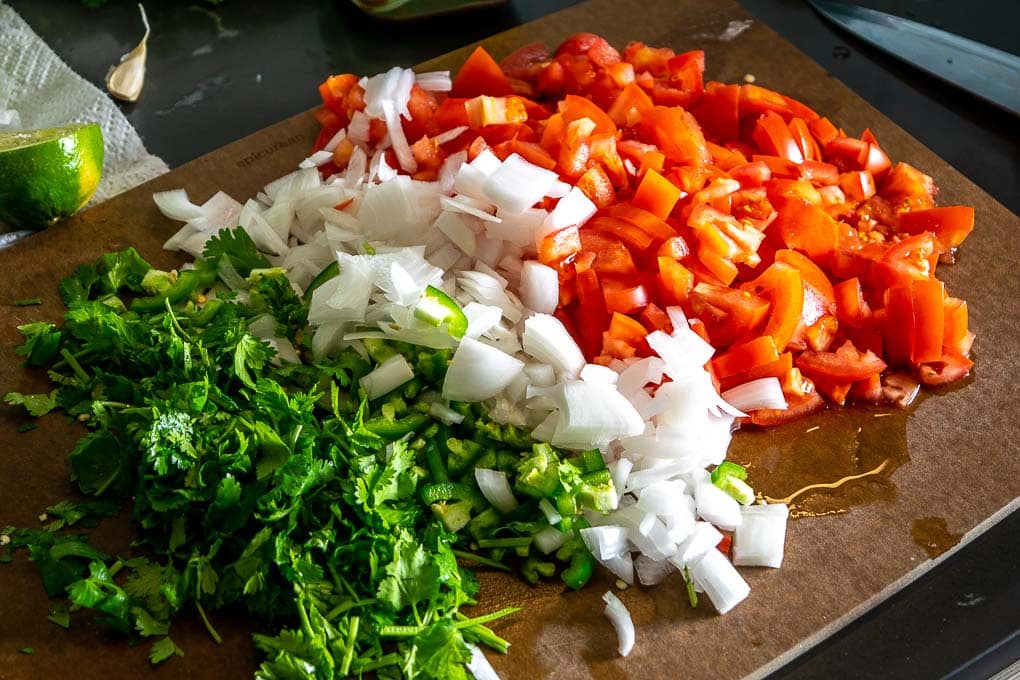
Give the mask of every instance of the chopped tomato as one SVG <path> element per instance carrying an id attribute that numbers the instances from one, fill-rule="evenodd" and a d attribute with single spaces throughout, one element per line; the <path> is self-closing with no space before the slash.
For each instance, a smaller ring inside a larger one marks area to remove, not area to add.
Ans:
<path id="1" fill-rule="evenodd" d="M 752 413 L 752 422 L 767 425 L 790 421 L 832 403 L 889 400 L 896 375 L 934 385 L 964 378 L 974 365 L 968 357 L 975 339 L 965 301 L 949 295 L 936 273 L 975 228 L 975 210 L 966 206 L 936 207 L 934 180 L 908 163 L 893 163 L 869 128 L 854 137 L 800 101 L 760 85 L 704 82 L 705 53 L 698 50 L 682 53 L 633 41 L 620 52 L 595 33 L 576 33 L 552 51 L 537 43 L 520 48 L 498 64 L 478 47 L 456 75 L 450 93 L 428 91 L 413 83 L 401 125 L 418 167 L 412 179 L 436 181 L 449 158 L 464 151 L 471 162 L 488 149 L 501 161 L 515 154 L 580 189 L 598 208 L 594 218 L 544 235 L 535 242 L 536 259 L 557 269 L 560 305 L 555 313 L 578 341 L 587 360 L 605 364 L 651 352 L 643 337 L 653 330 L 673 331 L 666 307 L 681 306 L 691 328 L 717 350 L 709 368 L 721 390 L 762 377 L 779 378 L 790 409 Z M 323 104 L 313 114 L 322 126 L 313 148 L 321 150 L 357 115 L 364 122 L 365 91 L 356 75 L 330 76 L 319 88 Z M 347 168 L 361 143 L 356 135 L 336 141 L 331 160 L 318 170 L 324 178 Z M 389 132 L 382 117 L 367 116 L 368 143 L 379 144 Z M 560 198 L 545 196 L 537 206 L 552 211 Z M 399 168 L 392 146 L 382 156 L 390 167 Z"/>
<path id="2" fill-rule="evenodd" d="M 513 90 L 507 77 L 499 65 L 480 45 L 472 53 L 461 68 L 453 82 L 450 96 L 471 98 L 480 95 L 497 96 L 503 96 L 513 94 Z"/>
<path id="3" fill-rule="evenodd" d="M 784 410 L 774 409 L 759 409 L 750 413 L 751 424 L 761 427 L 770 427 L 795 421 L 824 409 L 825 403 L 821 396 L 815 391 L 802 395 L 787 396 L 788 407 Z"/>
<path id="4" fill-rule="evenodd" d="M 809 377 L 825 380 L 834 383 L 844 383 L 865 380 L 870 376 L 880 374 L 887 366 L 885 362 L 869 350 L 861 354 L 849 340 L 834 352 L 804 351 L 798 356 L 795 363 L 800 370 Z"/>
<path id="5" fill-rule="evenodd" d="M 947 251 L 960 245 L 974 228 L 974 208 L 967 206 L 952 206 L 905 212 L 899 213 L 899 226 L 902 231 L 908 234 L 918 234 L 924 232 L 933 232 L 942 250 Z"/>

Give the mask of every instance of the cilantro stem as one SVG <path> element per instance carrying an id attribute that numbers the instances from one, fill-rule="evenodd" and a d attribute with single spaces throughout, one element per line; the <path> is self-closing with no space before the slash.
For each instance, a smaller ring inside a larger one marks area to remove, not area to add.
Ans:
<path id="1" fill-rule="evenodd" d="M 316 636 L 312 628 L 305 605 L 302 591 L 299 586 L 295 583 L 294 588 L 297 599 L 296 604 L 300 618 L 302 631 L 306 636 L 306 640 L 313 640 Z"/>
<path id="2" fill-rule="evenodd" d="M 510 643 L 496 634 L 490 629 L 484 625 L 476 624 L 476 625 L 463 629 L 463 634 L 466 639 L 473 642 L 479 642 L 489 647 L 502 654 L 507 653 Z"/>
<path id="3" fill-rule="evenodd" d="M 419 634 L 423 628 L 419 625 L 412 626 L 410 625 L 391 625 L 379 628 L 379 636 L 383 638 L 410 638 Z"/>
<path id="4" fill-rule="evenodd" d="M 519 612 L 524 609 L 520 607 L 508 607 L 482 616 L 460 620 L 455 625 L 456 628 L 461 629 L 476 625 L 486 624 L 491 622 Z"/>
<path id="5" fill-rule="evenodd" d="M 689 599 L 690 606 L 695 609 L 698 605 L 698 599 L 692 578 L 690 574 L 689 568 L 685 566 L 682 572 L 682 576 L 685 583 Z"/>
<path id="6" fill-rule="evenodd" d="M 411 602 L 412 613 L 417 624 L 419 628 L 423 625 L 422 620 L 419 614 L 416 602 Z"/>
<path id="7" fill-rule="evenodd" d="M 452 551 L 455 556 L 461 559 L 508 572 L 512 571 L 509 567 L 500 562 L 470 552 L 453 549 Z"/>
<path id="8" fill-rule="evenodd" d="M 90 381 L 90 375 L 86 372 L 67 348 L 63 348 L 59 351 L 61 355 L 72 369 L 78 378 L 84 382 Z"/>
<path id="9" fill-rule="evenodd" d="M 200 602 L 196 598 L 195 605 L 203 622 L 205 627 L 212 638 L 217 644 L 222 644 L 222 639 L 209 620 Z"/>
<path id="10" fill-rule="evenodd" d="M 329 621 L 333 621 L 339 616 L 353 609 L 370 606 L 375 604 L 379 601 L 375 598 L 370 598 L 370 599 L 350 601 L 337 606 L 326 614 L 325 619 Z"/>
<path id="11" fill-rule="evenodd" d="M 348 627 L 344 653 L 340 668 L 340 675 L 345 677 L 348 675 L 353 658 L 354 650 L 360 622 L 360 618 L 356 616 L 348 618 Z"/>
<path id="12" fill-rule="evenodd" d="M 355 674 L 360 674 L 393 665 L 401 664 L 402 658 L 398 653 L 391 653 L 380 657 L 376 660 L 372 662 L 364 664 L 360 664 L 353 669 Z"/>
<path id="13" fill-rule="evenodd" d="M 290 447 L 291 451 L 296 450 L 297 445 L 303 426 L 302 424 L 297 424 L 290 438 Z"/>
<path id="14" fill-rule="evenodd" d="M 183 339 L 190 343 L 192 339 L 181 325 L 174 311 L 169 298 L 164 299 L 166 309 L 174 329 Z"/>

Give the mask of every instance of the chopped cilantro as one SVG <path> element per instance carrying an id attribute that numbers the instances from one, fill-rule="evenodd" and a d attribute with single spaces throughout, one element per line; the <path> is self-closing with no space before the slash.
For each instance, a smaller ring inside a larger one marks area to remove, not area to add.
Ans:
<path id="1" fill-rule="evenodd" d="M 586 525 L 580 512 L 613 492 L 609 476 L 544 445 L 537 447 L 524 430 L 490 421 L 481 405 L 454 404 L 466 417 L 456 426 L 433 421 L 425 393 L 439 391 L 452 353 L 387 341 L 366 342 L 368 358 L 350 349 L 313 360 L 307 308 L 281 270 L 273 268 L 242 229 L 215 234 L 192 269 L 166 273 L 154 270 L 130 247 L 79 267 L 59 287 L 67 309 L 61 328 L 44 321 L 20 326 L 25 342 L 18 350 L 29 365 L 47 367 L 53 390 L 44 394 L 7 393 L 4 399 L 38 417 L 57 409 L 82 422 L 87 431 L 69 455 L 70 474 L 86 500 L 61 502 L 46 509 L 47 523 L 40 529 L 4 528 L 0 563 L 22 549 L 38 568 L 48 595 L 59 599 L 48 619 L 68 628 L 71 611 L 86 610 L 99 622 L 132 639 L 153 638 L 148 658 L 155 665 L 184 654 L 169 636 L 177 617 L 196 610 L 214 640 L 219 609 L 245 609 L 266 633 L 252 636 L 263 657 L 257 678 L 330 677 L 375 673 L 378 677 L 465 678 L 472 643 L 506 653 L 509 644 L 484 624 L 519 611 L 512 607 L 469 619 L 460 609 L 476 603 L 479 587 L 472 570 L 479 565 L 518 571 L 531 581 L 556 575 L 576 589 L 589 578 L 593 561 L 576 531 Z M 370 403 L 359 390 L 360 378 L 398 351 L 417 369 L 415 380 L 397 394 Z M 88 529 L 129 507 L 142 559 L 107 555 L 90 545 Z M 521 495 L 521 506 L 506 518 L 489 506 L 473 481 L 475 464 L 505 470 Z M 552 557 L 533 553 L 531 535 L 547 525 L 538 501 L 556 502 L 571 540 Z M 304 362 L 277 364 L 275 346 L 254 333 L 250 324 L 269 315 L 278 340 L 289 340 Z M 245 295 L 205 295 L 222 271 L 250 287 Z M 461 517 L 454 523 L 448 511 L 456 502 Z"/>
<path id="2" fill-rule="evenodd" d="M 16 300 L 12 303 L 16 306 L 20 307 L 41 305 L 42 303 L 41 298 L 36 297 L 34 298 L 28 298 Z"/>

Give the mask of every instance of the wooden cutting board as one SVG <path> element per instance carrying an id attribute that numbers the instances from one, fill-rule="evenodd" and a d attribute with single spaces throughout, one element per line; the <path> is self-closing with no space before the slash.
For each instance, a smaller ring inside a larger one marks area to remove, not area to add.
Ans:
<path id="1" fill-rule="evenodd" d="M 582 593 L 566 593 L 554 582 L 535 589 L 495 574 L 484 574 L 484 608 L 525 603 L 527 612 L 496 627 L 513 645 L 509 655 L 493 660 L 503 678 L 568 677 L 760 677 L 810 647 L 936 565 L 911 537 L 916 521 L 935 517 L 965 543 L 1020 504 L 1020 466 L 1014 451 L 1020 436 L 1015 328 L 1020 327 L 1020 278 L 1015 273 L 1019 219 L 790 45 L 728 0 L 594 0 L 483 41 L 498 59 L 526 42 L 543 41 L 552 46 L 571 33 L 592 30 L 620 46 L 633 39 L 681 50 L 705 49 L 708 77 L 732 82 L 754 74 L 756 82 L 799 98 L 853 134 L 869 126 L 892 157 L 918 166 L 936 178 L 942 205 L 975 205 L 978 225 L 955 265 L 941 270 L 950 292 L 969 301 L 972 328 L 977 332 L 975 377 L 962 387 L 926 400 L 913 413 L 859 410 L 828 412 L 773 433 L 737 433 L 731 455 L 749 464 L 761 490 L 777 498 L 795 489 L 791 480 L 829 481 L 889 459 L 885 474 L 804 504 L 816 512 L 849 508 L 845 513 L 797 520 L 789 525 L 786 560 L 781 570 L 743 570 L 753 589 L 749 599 L 723 618 L 706 605 L 691 611 L 678 578 L 653 589 L 633 588 L 621 594 L 637 625 L 637 644 L 631 657 L 621 660 L 600 599 L 610 582 L 602 576 Z M 307 153 L 317 131 L 311 115 L 301 114 L 214 152 L 0 253 L 0 390 L 39 391 L 42 381 L 19 366 L 17 324 L 61 314 L 55 284 L 78 264 L 131 244 L 157 266 L 172 267 L 181 261 L 160 246 L 177 227 L 159 215 L 149 198 L 154 191 L 183 187 L 199 202 L 221 188 L 243 202 L 270 180 L 293 169 Z M 237 677 L 249 677 L 258 663 L 248 637 L 258 624 L 218 612 L 215 623 L 226 639 L 216 646 L 194 619 L 174 627 L 174 638 L 187 654 L 154 671 L 146 663 L 147 644 L 133 647 L 84 621 L 67 632 L 45 621 L 49 603 L 32 566 L 22 558 L 0 568 L 0 678 Z M 64 461 L 81 430 L 58 416 L 48 417 L 32 432 L 16 434 L 21 415 L 5 406 L 0 412 L 0 525 L 37 526 L 39 513 L 71 493 Z M 131 534 L 123 520 L 97 532 L 96 540 L 110 547 L 125 546 Z M 423 69 L 457 68 L 468 52 L 468 48 L 423 64 Z M 14 308 L 12 299 L 41 296 L 42 307 Z M 831 475 L 818 463 L 833 458 Z M 23 646 L 36 649 L 33 656 L 16 653 Z"/>

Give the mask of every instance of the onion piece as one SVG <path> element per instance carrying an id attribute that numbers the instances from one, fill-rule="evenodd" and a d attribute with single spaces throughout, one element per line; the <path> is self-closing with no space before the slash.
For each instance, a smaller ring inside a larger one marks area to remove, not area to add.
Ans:
<path id="1" fill-rule="evenodd" d="M 706 552 L 704 556 L 690 567 L 690 573 L 695 580 L 703 589 L 716 608 L 719 614 L 725 614 L 750 594 L 750 587 L 731 563 L 720 551 L 712 549 Z"/>
<path id="2" fill-rule="evenodd" d="M 582 528 L 579 533 L 586 546 L 595 558 L 601 561 L 622 555 L 628 550 L 628 529 L 622 526 L 610 525 Z"/>
<path id="3" fill-rule="evenodd" d="M 559 279 L 556 270 L 536 261 L 530 260 L 524 262 L 521 270 L 520 291 L 522 301 L 526 307 L 538 313 L 550 315 L 554 313 L 559 303 Z"/>
<path id="4" fill-rule="evenodd" d="M 433 138 L 433 142 L 437 145 L 441 145 L 446 143 L 455 139 L 469 129 L 467 126 L 457 126 L 438 134 Z M 464 160 L 466 160 L 466 156 L 465 154 Z"/>
<path id="5" fill-rule="evenodd" d="M 402 354 L 396 354 L 379 365 L 372 371 L 360 379 L 360 385 L 366 392 L 369 399 L 374 399 L 384 395 L 414 378 L 414 372 Z"/>
<path id="6" fill-rule="evenodd" d="M 512 152 L 484 182 L 482 189 L 486 197 L 500 209 L 518 215 L 539 202 L 558 179 L 557 174 L 528 162 L 518 154 Z"/>
<path id="7" fill-rule="evenodd" d="M 608 367 L 597 364 L 586 364 L 581 370 L 579 376 L 582 381 L 612 385 L 616 385 L 619 377 L 617 373 Z"/>
<path id="8" fill-rule="evenodd" d="M 522 345 L 525 352 L 536 359 L 555 368 L 560 375 L 569 379 L 574 379 L 578 377 L 586 362 L 582 352 L 561 321 L 555 317 L 548 314 L 535 314 L 527 319 L 522 337 Z"/>
<path id="9" fill-rule="evenodd" d="M 306 158 L 299 163 L 298 167 L 303 169 L 308 168 L 314 168 L 325 164 L 333 160 L 333 155 L 332 151 L 324 149 L 312 153 L 312 155 Z"/>
<path id="10" fill-rule="evenodd" d="M 539 231 L 535 233 L 536 246 L 546 235 L 572 226 L 581 226 L 591 218 L 597 210 L 596 205 L 588 198 L 586 194 L 577 187 L 573 187 L 566 195 L 559 199 L 557 204 L 544 221 Z"/>
<path id="11" fill-rule="evenodd" d="M 446 424 L 459 424 L 464 420 L 465 416 L 446 405 L 438 401 L 431 404 L 429 410 L 429 414 Z"/>
<path id="12" fill-rule="evenodd" d="M 603 596 L 606 606 L 604 613 L 614 627 L 618 637 L 618 650 L 620 655 L 625 657 L 632 651 L 635 641 L 635 628 L 630 613 L 620 599 L 608 590 Z"/>
<path id="13" fill-rule="evenodd" d="M 505 514 L 517 507 L 518 503 L 512 492 L 506 473 L 498 470 L 475 468 L 475 478 L 480 490 L 483 495 L 500 513 Z"/>
<path id="14" fill-rule="evenodd" d="M 157 207 L 163 215 L 170 219 L 185 222 L 202 217 L 204 213 L 202 207 L 191 202 L 185 190 L 179 189 L 154 193 L 152 197 Z"/>
<path id="15" fill-rule="evenodd" d="M 614 575 L 628 585 L 633 585 L 634 581 L 634 562 L 631 553 L 627 551 L 618 556 L 600 561 L 600 563 Z"/>
<path id="16" fill-rule="evenodd" d="M 502 351 L 471 338 L 465 337 L 460 343 L 450 363 L 444 380 L 442 394 L 445 399 L 460 401 L 480 401 L 493 397 L 505 388 L 523 369 L 525 363 Z"/>
<path id="17" fill-rule="evenodd" d="M 741 509 L 743 520 L 735 531 L 733 545 L 733 563 L 738 566 L 755 566 L 779 568 L 783 560 L 786 529 L 789 512 L 786 504 L 750 505 Z"/>
<path id="18" fill-rule="evenodd" d="M 418 73 L 415 76 L 415 81 L 423 90 L 437 92 L 449 92 L 452 88 L 452 81 L 450 71 L 434 71 Z"/>
<path id="19" fill-rule="evenodd" d="M 549 395 L 556 402 L 560 415 L 552 443 L 565 448 L 583 450 L 605 446 L 615 439 L 636 435 L 644 430 L 644 422 L 627 400 L 613 386 L 577 381 L 569 381 L 550 389 Z"/>
<path id="20" fill-rule="evenodd" d="M 642 554 L 637 557 L 634 561 L 634 568 L 637 574 L 638 579 L 641 584 L 647 586 L 657 585 L 663 581 L 667 575 L 675 569 L 671 563 L 665 560 L 659 561 L 654 560 L 647 556 Z"/>
<path id="21" fill-rule="evenodd" d="M 544 498 L 539 501 L 539 509 L 542 511 L 550 525 L 554 525 L 559 523 L 563 519 L 561 514 L 556 509 L 547 498 Z"/>
<path id="22" fill-rule="evenodd" d="M 694 494 L 697 505 L 697 511 L 700 516 L 723 530 L 732 531 L 741 525 L 742 519 L 741 509 L 736 500 L 713 484 L 709 482 L 698 484 L 695 488 Z"/>
<path id="23" fill-rule="evenodd" d="M 679 544 L 676 551 L 668 560 L 678 568 L 681 569 L 699 560 L 708 552 L 714 549 L 723 538 L 723 534 L 707 522 L 700 521 L 695 523 L 692 531 L 688 537 Z"/>
<path id="24" fill-rule="evenodd" d="M 533 541 L 536 547 L 540 551 L 544 554 L 549 554 L 559 549 L 567 541 L 567 535 L 555 528 L 550 526 L 542 529 L 533 535 Z"/>

